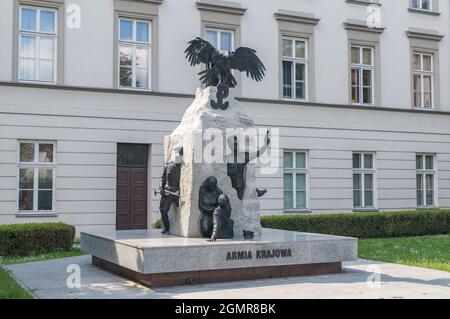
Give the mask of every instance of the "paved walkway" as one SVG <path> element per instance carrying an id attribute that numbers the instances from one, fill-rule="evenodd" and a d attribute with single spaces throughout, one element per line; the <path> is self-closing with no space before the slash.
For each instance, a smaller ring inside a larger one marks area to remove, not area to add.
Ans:
<path id="1" fill-rule="evenodd" d="M 222 298 L 226 299 L 253 298 L 366 298 L 439 298 L 450 299 L 450 273 L 427 269 L 362 260 L 344 264 L 344 273 L 340 274 L 308 277 L 300 277 L 214 284 L 207 284 L 167 288 L 149 289 L 111 274 L 95 267 L 90 264 L 90 256 L 76 257 L 8 266 L 13 275 L 20 283 L 28 288 L 39 298 L 195 298 Z M 68 288 L 66 282 L 69 275 L 66 268 L 70 265 L 79 265 L 81 272 L 81 288 Z M 368 285 L 367 281 L 368 277 L 376 279 L 376 271 L 380 272 L 381 283 Z"/>

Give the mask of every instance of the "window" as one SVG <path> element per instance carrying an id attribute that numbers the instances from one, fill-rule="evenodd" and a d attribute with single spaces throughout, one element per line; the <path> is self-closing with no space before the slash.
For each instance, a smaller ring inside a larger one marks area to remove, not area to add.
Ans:
<path id="1" fill-rule="evenodd" d="M 56 83 L 56 63 L 57 41 L 57 14 L 55 9 L 24 6 L 19 6 L 19 22 L 18 77 L 19 81 L 30 81 L 39 82 Z"/>
<path id="2" fill-rule="evenodd" d="M 119 88 L 150 89 L 150 84 L 151 38 L 151 22 L 142 20 L 123 18 L 119 18 L 119 50 Z"/>
<path id="3" fill-rule="evenodd" d="M 351 89 L 352 103 L 360 105 L 374 105 L 374 49 L 370 47 L 351 46 Z"/>
<path id="4" fill-rule="evenodd" d="M 19 142 L 18 175 L 18 212 L 46 212 L 53 211 L 55 176 L 55 142 L 46 142 L 25 141 Z"/>
<path id="5" fill-rule="evenodd" d="M 374 208 L 374 180 L 375 176 L 374 157 L 374 153 L 353 153 L 353 202 L 354 208 Z"/>
<path id="6" fill-rule="evenodd" d="M 416 180 L 417 202 L 417 206 L 435 206 L 435 177 L 436 173 L 435 166 L 435 156 L 431 154 L 416 154 Z"/>
<path id="7" fill-rule="evenodd" d="M 308 52 L 307 40 L 303 39 L 283 38 L 282 41 L 282 72 L 283 98 L 288 99 L 294 99 L 307 100 L 307 92 Z"/>
<path id="8" fill-rule="evenodd" d="M 225 30 L 207 28 L 205 31 L 205 39 L 211 44 L 218 50 L 222 52 L 230 52 L 234 50 L 234 32 Z"/>
<path id="9" fill-rule="evenodd" d="M 413 55 L 413 101 L 414 107 L 418 108 L 431 109 L 433 106 L 433 54 L 418 53 L 414 52 Z"/>
<path id="10" fill-rule="evenodd" d="M 412 8 L 421 10 L 432 11 L 432 0 L 412 0 L 411 5 Z"/>
<path id="11" fill-rule="evenodd" d="M 305 209 L 308 207 L 307 190 L 307 176 L 308 172 L 307 165 L 307 153 L 303 151 L 286 151 L 284 154 L 284 209 Z"/>

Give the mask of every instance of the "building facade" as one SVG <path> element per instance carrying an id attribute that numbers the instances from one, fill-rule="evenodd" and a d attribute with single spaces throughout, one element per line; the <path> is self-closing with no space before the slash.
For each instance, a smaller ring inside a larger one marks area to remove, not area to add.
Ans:
<path id="1" fill-rule="evenodd" d="M 0 223 L 63 221 L 77 226 L 77 230 L 147 228 L 158 218 L 159 196 L 155 195 L 163 165 L 163 138 L 176 127 L 199 85 L 196 69 L 190 67 L 183 56 L 186 42 L 201 35 L 221 50 L 227 51 L 242 46 L 254 47 L 267 67 L 267 74 L 261 84 L 239 75 L 237 91 L 240 103 L 260 128 L 279 128 L 279 168 L 270 174 L 258 173 L 258 183 L 269 191 L 261 202 L 262 214 L 309 213 L 396 210 L 450 207 L 450 4 L 444 0 L 367 1 L 363 0 L 245 0 L 237 1 L 199 0 L 2 0 L 0 8 Z"/>

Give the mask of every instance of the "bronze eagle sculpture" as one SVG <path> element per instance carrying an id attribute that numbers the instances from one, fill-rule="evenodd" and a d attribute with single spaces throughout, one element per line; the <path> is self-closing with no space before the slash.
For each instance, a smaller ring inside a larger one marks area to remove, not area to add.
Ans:
<path id="1" fill-rule="evenodd" d="M 223 102 L 224 98 L 228 97 L 229 88 L 233 88 L 238 84 L 231 70 L 237 70 L 241 72 L 245 72 L 247 76 L 258 82 L 264 78 L 266 69 L 262 62 L 256 54 L 256 50 L 245 47 L 239 47 L 233 52 L 221 52 L 207 41 L 198 37 L 189 42 L 186 51 L 185 49 L 186 56 L 191 66 L 205 64 L 206 68 L 199 73 L 200 81 L 207 86 L 215 86 L 218 88 L 217 97 L 217 102 L 212 101 L 211 106 L 216 109 L 219 108 L 224 110 L 228 108 L 228 102 Z"/>

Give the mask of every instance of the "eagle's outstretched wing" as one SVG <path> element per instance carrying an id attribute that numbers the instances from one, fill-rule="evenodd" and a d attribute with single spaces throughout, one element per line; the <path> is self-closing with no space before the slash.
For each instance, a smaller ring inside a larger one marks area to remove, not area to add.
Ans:
<path id="1" fill-rule="evenodd" d="M 234 53 L 231 58 L 232 62 L 231 64 L 233 69 L 236 69 L 242 72 L 246 72 L 246 75 L 257 81 L 260 81 L 264 78 L 266 69 L 264 65 L 261 61 L 256 54 L 256 51 L 250 48 L 244 47 L 239 47 Z"/>
<path id="2" fill-rule="evenodd" d="M 186 59 L 190 62 L 191 66 L 194 66 L 203 63 L 209 66 L 213 61 L 214 57 L 218 55 L 219 53 L 210 43 L 206 41 L 198 37 L 188 42 L 189 46 L 185 51 L 186 55 Z"/>

